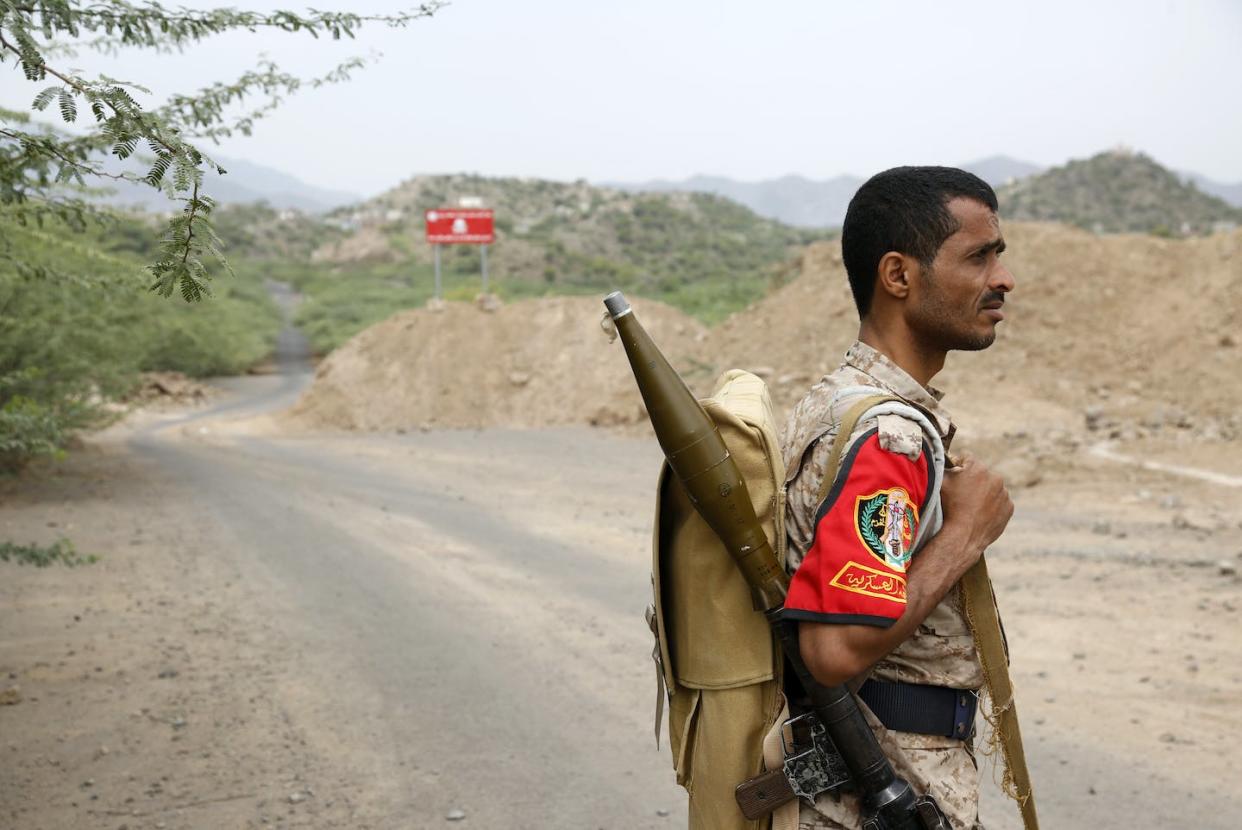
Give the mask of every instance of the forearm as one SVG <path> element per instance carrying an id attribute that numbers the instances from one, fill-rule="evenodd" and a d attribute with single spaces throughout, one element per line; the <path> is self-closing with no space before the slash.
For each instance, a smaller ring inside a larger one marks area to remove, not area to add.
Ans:
<path id="1" fill-rule="evenodd" d="M 862 673 L 910 637 L 977 558 L 977 545 L 955 526 L 947 525 L 915 555 L 906 576 L 906 604 L 902 615 L 890 627 L 801 622 L 799 632 L 800 654 L 817 681 L 829 686 L 838 685 Z"/>

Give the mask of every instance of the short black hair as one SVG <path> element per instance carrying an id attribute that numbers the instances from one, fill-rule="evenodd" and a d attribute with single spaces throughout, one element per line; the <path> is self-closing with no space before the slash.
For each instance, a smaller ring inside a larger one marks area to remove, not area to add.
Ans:
<path id="1" fill-rule="evenodd" d="M 861 186 L 850 202 L 842 228 L 842 256 L 860 318 L 865 317 L 871 307 L 880 259 L 888 252 L 894 251 L 916 258 L 926 269 L 930 267 L 940 247 L 960 227 L 946 206 L 951 199 L 959 197 L 971 198 L 986 205 L 994 212 L 998 209 L 997 197 L 991 186 L 974 174 L 957 168 L 933 166 L 903 166 L 877 173 Z"/>

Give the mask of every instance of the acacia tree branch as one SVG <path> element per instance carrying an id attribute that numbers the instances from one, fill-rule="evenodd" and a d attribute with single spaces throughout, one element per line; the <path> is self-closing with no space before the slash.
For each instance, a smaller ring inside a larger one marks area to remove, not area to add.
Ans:
<path id="1" fill-rule="evenodd" d="M 72 77 L 63 74 L 54 69 L 44 62 L 37 67 L 39 71 L 50 74 L 59 79 L 82 94 L 86 94 L 87 90 L 81 83 Z M 21 50 L 6 40 L 3 35 L 3 30 L 0 30 L 0 46 L 14 53 L 20 59 L 25 57 Z"/>
<path id="2" fill-rule="evenodd" d="M 227 8 L 202 11 L 183 9 L 173 12 L 155 3 L 133 4 L 119 0 L 107 0 L 85 8 L 56 10 L 43 5 L 9 3 L 7 7 L 16 12 L 32 16 L 38 14 L 44 21 L 65 29 L 79 26 L 91 30 L 120 28 L 123 44 L 152 46 L 162 40 L 177 43 L 199 39 L 231 29 L 275 28 L 290 32 L 305 31 L 314 38 L 325 32 L 337 40 L 343 35 L 353 38 L 353 29 L 367 23 L 382 23 L 392 28 L 403 27 L 414 21 L 431 16 L 448 4 L 447 0 L 429 0 L 407 11 L 391 15 L 370 15 L 312 10 L 305 17 L 289 11 L 278 11 L 271 13 L 250 12 Z"/>
<path id="3" fill-rule="evenodd" d="M 43 137 L 0 128 L 0 135 L 16 141 L 29 151 L 34 150 L 50 156 L 82 172 L 98 177 L 119 181 L 135 182 L 142 181 L 137 177 L 124 173 L 118 174 L 110 173 L 79 160 L 72 158 L 57 148 L 53 142 L 46 140 L 39 140 Z"/>
<path id="4" fill-rule="evenodd" d="M 131 113 L 122 113 L 113 102 L 104 98 L 101 102 L 109 108 L 116 117 L 133 117 L 138 125 L 146 130 L 144 137 L 157 143 L 170 153 L 176 154 L 178 150 L 155 132 L 149 124 L 139 115 Z M 40 72 L 54 76 L 90 100 L 94 101 L 99 99 L 91 89 L 84 84 L 76 77 L 64 74 L 54 69 L 45 62 L 41 62 L 36 68 Z M 0 29 L 0 46 L 14 53 L 20 58 L 25 57 L 21 50 L 6 40 Z"/>
<path id="5" fill-rule="evenodd" d="M 192 241 L 194 237 L 193 224 L 199 203 L 199 184 L 195 181 L 189 204 L 189 213 L 187 225 L 187 240 L 182 253 L 181 264 L 184 269 L 186 265 L 190 254 Z"/>

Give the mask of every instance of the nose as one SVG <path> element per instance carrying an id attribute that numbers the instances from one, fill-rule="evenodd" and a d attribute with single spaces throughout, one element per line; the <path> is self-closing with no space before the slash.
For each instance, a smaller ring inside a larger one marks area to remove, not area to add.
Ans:
<path id="1" fill-rule="evenodd" d="M 988 287 L 993 290 L 1002 293 L 1007 293 L 1011 291 L 1015 288 L 1015 279 L 1013 275 L 1009 270 L 1002 262 L 998 261 L 994 270 L 989 280 Z"/>

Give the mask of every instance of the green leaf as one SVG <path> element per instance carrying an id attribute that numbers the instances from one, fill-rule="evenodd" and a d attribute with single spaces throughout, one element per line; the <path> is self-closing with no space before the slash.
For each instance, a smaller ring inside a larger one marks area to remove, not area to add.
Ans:
<path id="1" fill-rule="evenodd" d="M 63 88 L 57 84 L 46 88 L 36 95 L 32 103 L 32 108 L 41 111 L 45 109 Z"/>
<path id="2" fill-rule="evenodd" d="M 65 122 L 70 123 L 76 121 L 77 113 L 77 108 L 73 93 L 69 88 L 62 88 L 59 93 L 59 106 L 62 117 Z"/>

